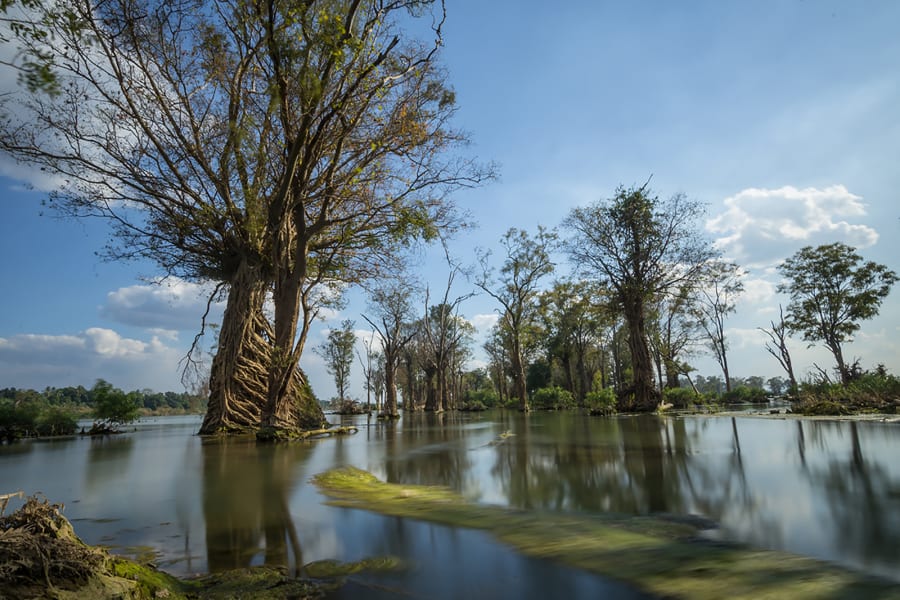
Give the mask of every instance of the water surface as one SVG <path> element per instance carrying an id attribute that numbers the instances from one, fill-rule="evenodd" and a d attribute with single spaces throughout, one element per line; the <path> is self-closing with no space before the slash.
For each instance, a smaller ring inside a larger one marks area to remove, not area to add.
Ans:
<path id="1" fill-rule="evenodd" d="M 358 417 L 343 421 L 361 427 L 356 435 L 289 444 L 257 445 L 253 439 L 206 440 L 196 436 L 199 417 L 151 418 L 123 436 L 30 441 L 0 447 L 0 493 L 21 489 L 66 504 L 65 512 L 87 543 L 109 545 L 115 551 L 133 556 L 153 552 L 160 567 L 178 576 L 266 563 L 292 568 L 319 559 L 353 560 L 387 554 L 401 557 L 409 567 L 400 573 L 354 577 L 343 596 L 395 597 L 396 590 L 422 597 L 482 597 L 499 595 L 524 597 L 640 597 L 628 588 L 588 574 L 519 555 L 486 534 L 328 506 L 309 480 L 314 474 L 345 464 L 365 469 L 390 482 L 447 485 L 473 501 L 530 510 L 586 512 L 697 514 L 720 523 L 716 536 L 826 559 L 871 573 L 897 578 L 900 568 L 900 424 L 763 419 L 744 417 L 643 417 L 591 418 L 569 413 L 408 415 L 395 424 Z"/>

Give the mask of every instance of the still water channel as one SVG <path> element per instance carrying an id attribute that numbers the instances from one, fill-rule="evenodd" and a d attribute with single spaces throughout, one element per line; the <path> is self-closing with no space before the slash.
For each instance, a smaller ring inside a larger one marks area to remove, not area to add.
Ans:
<path id="1" fill-rule="evenodd" d="M 427 598 L 492 597 L 642 597 L 627 587 L 571 569 L 520 556 L 486 534 L 328 506 L 309 480 L 315 473 L 350 464 L 391 482 L 447 485 L 475 502 L 549 511 L 697 514 L 721 524 L 714 535 L 837 562 L 867 572 L 900 580 L 900 423 L 861 422 L 714 416 L 589 418 L 574 414 L 493 412 L 478 414 L 410 415 L 393 424 L 361 417 L 336 422 L 360 426 L 356 435 L 289 444 L 258 445 L 251 439 L 206 440 L 196 436 L 199 417 L 147 418 L 132 432 L 120 436 L 32 441 L 0 446 L 0 494 L 21 489 L 65 504 L 65 513 L 84 540 L 132 556 L 156 553 L 155 564 L 173 574 L 184 575 L 264 563 L 298 566 L 319 559 L 355 560 L 380 555 L 398 556 L 408 565 L 401 573 L 356 576 L 342 594 L 393 597 L 395 591 Z"/>

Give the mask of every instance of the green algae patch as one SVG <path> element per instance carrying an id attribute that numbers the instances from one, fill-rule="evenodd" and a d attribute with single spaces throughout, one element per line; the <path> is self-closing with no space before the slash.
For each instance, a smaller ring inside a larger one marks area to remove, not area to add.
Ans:
<path id="1" fill-rule="evenodd" d="M 330 499 L 330 505 L 368 510 L 391 516 L 413 518 L 449 526 L 484 530 L 526 555 L 548 559 L 622 581 L 643 590 L 668 597 L 697 598 L 790 598 L 794 599 L 849 598 L 900 598 L 900 586 L 806 557 L 780 552 L 756 549 L 736 544 L 709 541 L 698 537 L 698 528 L 690 523 L 665 518 L 525 512 L 471 503 L 447 488 L 383 483 L 367 472 L 347 466 L 315 476 L 313 481 Z"/>
<path id="2" fill-rule="evenodd" d="M 307 576 L 316 579 L 336 579 L 362 572 L 386 572 L 403 570 L 407 567 L 398 558 L 387 556 L 364 559 L 359 561 L 344 563 L 333 560 L 321 560 L 306 564 L 303 570 Z"/>

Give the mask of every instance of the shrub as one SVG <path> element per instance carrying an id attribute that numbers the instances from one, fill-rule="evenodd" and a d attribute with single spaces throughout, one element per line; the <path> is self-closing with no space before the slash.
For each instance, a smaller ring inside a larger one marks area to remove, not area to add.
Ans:
<path id="1" fill-rule="evenodd" d="M 690 388 L 679 387 L 677 388 L 668 388 L 664 390 L 663 396 L 666 403 L 670 403 L 676 408 L 687 408 L 693 405 L 702 403 L 702 396 Z"/>
<path id="2" fill-rule="evenodd" d="M 497 394 L 493 389 L 484 388 L 477 390 L 470 390 L 466 392 L 464 399 L 464 406 L 467 405 L 481 404 L 484 408 L 492 408 L 499 405 L 499 398 Z"/>
<path id="3" fill-rule="evenodd" d="M 71 435 L 75 433 L 77 429 L 77 421 L 69 411 L 59 407 L 50 407 L 41 413 L 37 421 L 36 428 L 38 435 L 44 436 Z"/>
<path id="4" fill-rule="evenodd" d="M 742 385 L 734 388 L 729 392 L 722 393 L 721 400 L 726 403 L 762 403 L 768 400 L 765 390 L 757 388 L 752 388 Z"/>
<path id="5" fill-rule="evenodd" d="M 589 392 L 585 398 L 585 406 L 591 415 L 610 415 L 615 414 L 617 401 L 615 393 L 612 388 L 603 388 L 598 390 Z"/>
<path id="6" fill-rule="evenodd" d="M 541 410 L 560 410 L 575 407 L 575 402 L 572 394 L 568 391 L 558 386 L 551 386 L 536 390 L 532 396 L 531 402 L 533 408 Z"/>

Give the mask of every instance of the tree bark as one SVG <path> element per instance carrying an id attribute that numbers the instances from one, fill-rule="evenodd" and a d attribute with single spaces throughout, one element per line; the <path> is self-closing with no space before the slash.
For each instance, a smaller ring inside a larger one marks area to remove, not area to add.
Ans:
<path id="1" fill-rule="evenodd" d="M 271 334 L 271 328 L 262 311 L 265 295 L 265 283 L 258 275 L 258 269 L 242 261 L 230 283 L 227 304 L 219 334 L 217 351 L 212 363 L 209 388 L 210 392 L 206 414 L 199 433 L 205 435 L 251 431 L 259 425 L 261 411 L 266 398 L 269 352 L 267 337 Z"/>
<path id="2" fill-rule="evenodd" d="M 624 304 L 624 315 L 629 333 L 629 345 L 632 356 L 632 365 L 634 380 L 634 399 L 633 410 L 650 412 L 655 409 L 658 403 L 653 384 L 653 364 L 648 345 L 643 303 L 638 299 L 628 299 Z"/>

